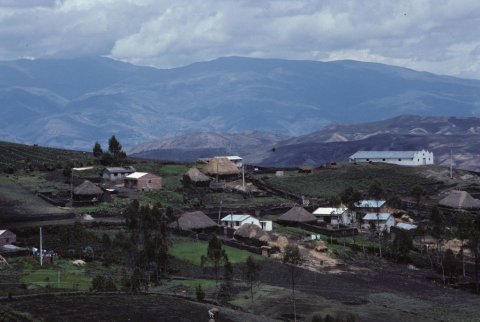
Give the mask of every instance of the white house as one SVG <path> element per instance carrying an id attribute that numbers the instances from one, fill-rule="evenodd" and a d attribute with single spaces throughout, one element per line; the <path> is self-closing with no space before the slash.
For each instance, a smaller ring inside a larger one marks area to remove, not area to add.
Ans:
<path id="1" fill-rule="evenodd" d="M 136 172 L 135 168 L 131 166 L 125 166 L 123 167 L 114 167 L 104 168 L 102 171 L 102 175 L 103 179 L 115 182 L 123 182 L 124 178 L 129 175 Z"/>
<path id="2" fill-rule="evenodd" d="M 314 216 L 317 217 L 317 222 L 322 223 L 324 222 L 329 224 L 336 225 L 341 224 L 345 225 L 349 225 L 355 217 L 355 213 L 350 211 L 346 208 L 338 208 L 323 207 L 316 209 L 313 213 Z"/>
<path id="3" fill-rule="evenodd" d="M 241 168 L 243 164 L 243 159 L 241 157 L 237 156 L 219 156 L 214 158 L 226 158 L 234 164 L 237 168 Z"/>
<path id="4" fill-rule="evenodd" d="M 359 151 L 349 157 L 349 162 L 367 162 L 390 163 L 399 165 L 414 166 L 434 164 L 434 158 L 433 153 L 425 150 L 419 151 Z"/>
<path id="5" fill-rule="evenodd" d="M 373 222 L 376 228 L 381 231 L 386 227 L 387 227 L 387 231 L 390 232 L 390 228 L 395 225 L 395 219 L 393 215 L 389 213 L 367 213 L 363 218 L 364 223 L 364 227 L 369 230 L 371 226 L 371 222 Z"/>
<path id="6" fill-rule="evenodd" d="M 240 228 L 244 223 L 248 223 L 256 225 L 262 228 L 262 230 L 269 231 L 273 230 L 272 229 L 272 222 L 270 221 L 260 221 L 256 218 L 253 216 L 246 214 L 240 215 L 230 214 L 225 217 L 221 219 L 221 225 L 225 227 L 230 227 L 236 229 Z"/>

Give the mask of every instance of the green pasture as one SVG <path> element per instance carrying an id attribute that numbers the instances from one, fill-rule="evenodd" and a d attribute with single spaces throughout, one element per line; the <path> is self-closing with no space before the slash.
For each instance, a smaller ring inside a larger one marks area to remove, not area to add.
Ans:
<path id="1" fill-rule="evenodd" d="M 32 284 L 41 286 L 46 287 L 48 286 L 54 288 L 58 287 L 58 271 L 52 270 L 38 270 L 21 278 L 20 282 L 28 284 Z M 65 288 L 83 290 L 88 290 L 92 285 L 92 279 L 93 278 L 79 275 L 76 275 L 62 271 L 60 273 L 60 288 Z"/>
<path id="2" fill-rule="evenodd" d="M 175 237 L 173 242 L 173 246 L 170 250 L 171 254 L 178 259 L 195 264 L 201 266 L 201 256 L 207 254 L 208 243 L 201 241 L 195 241 L 189 238 L 185 238 Z M 245 251 L 223 245 L 222 248 L 225 249 L 228 256 L 230 262 L 234 263 L 238 263 L 246 261 L 247 257 L 251 255 L 253 256 L 255 260 L 264 260 L 265 257 Z"/>

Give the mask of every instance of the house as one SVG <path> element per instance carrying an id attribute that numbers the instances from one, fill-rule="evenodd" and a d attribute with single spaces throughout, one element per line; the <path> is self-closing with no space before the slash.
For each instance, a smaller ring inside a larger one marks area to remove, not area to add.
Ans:
<path id="1" fill-rule="evenodd" d="M 368 213 L 369 212 L 385 212 L 384 209 L 386 209 L 386 201 L 384 200 L 362 200 L 354 204 L 357 209 L 357 212 L 364 214 Z"/>
<path id="2" fill-rule="evenodd" d="M 317 220 L 317 218 L 302 207 L 293 207 L 288 211 L 277 219 L 278 222 L 282 224 L 291 225 L 295 226 L 300 223 L 304 223 L 309 224 L 315 223 Z"/>
<path id="3" fill-rule="evenodd" d="M 272 221 L 260 221 L 255 217 L 247 214 L 239 215 L 230 214 L 225 217 L 221 219 L 221 225 L 225 227 L 230 227 L 236 229 L 240 228 L 242 225 L 247 223 L 255 225 L 266 231 L 272 231 Z"/>
<path id="4" fill-rule="evenodd" d="M 315 210 L 313 214 L 317 219 L 317 223 L 325 223 L 335 225 L 343 224 L 344 225 L 349 225 L 355 218 L 355 212 L 350 211 L 346 208 L 338 208 L 322 207 Z"/>
<path id="5" fill-rule="evenodd" d="M 184 175 L 184 176 L 188 176 L 193 183 L 194 183 L 196 187 L 208 187 L 210 184 L 212 180 L 208 177 L 202 173 L 196 168 L 190 168 Z M 181 180 L 183 181 L 183 176 Z"/>
<path id="6" fill-rule="evenodd" d="M 237 179 L 240 173 L 239 169 L 227 158 L 219 158 L 215 157 L 217 158 L 212 158 L 202 171 L 205 174 L 212 177 L 217 177 L 218 174 L 218 180 L 232 181 Z"/>
<path id="7" fill-rule="evenodd" d="M 114 167 L 104 168 L 102 171 L 102 178 L 113 182 L 123 182 L 123 179 L 130 174 L 136 172 L 136 169 L 130 166 L 126 166 L 122 167 Z"/>
<path id="8" fill-rule="evenodd" d="M 434 158 L 433 153 L 425 150 L 419 151 L 359 151 L 349 157 L 349 162 L 373 162 L 397 164 L 397 165 L 416 166 L 434 164 Z"/>
<path id="9" fill-rule="evenodd" d="M 393 215 L 389 213 L 367 213 L 363 218 L 364 226 L 366 229 L 370 229 L 371 225 L 372 221 L 373 222 L 377 230 L 383 231 L 386 227 L 387 231 L 390 232 L 390 228 L 395 225 L 395 219 Z"/>
<path id="10" fill-rule="evenodd" d="M 124 178 L 124 186 L 132 189 L 143 190 L 147 190 L 147 191 L 155 189 L 162 189 L 162 177 L 153 174 L 141 172 L 136 172 L 129 175 Z"/>
<path id="11" fill-rule="evenodd" d="M 231 162 L 238 168 L 242 168 L 243 163 L 243 159 L 241 157 L 237 156 L 222 156 L 220 157 L 214 157 L 217 158 L 226 158 Z"/>
<path id="12" fill-rule="evenodd" d="M 460 210 L 476 210 L 480 209 L 480 200 L 473 198 L 468 192 L 464 191 L 452 190 L 448 196 L 443 199 L 439 201 L 439 206 Z"/>
<path id="13" fill-rule="evenodd" d="M 12 242 L 16 242 L 16 234 L 8 230 L 0 230 L 0 247 L 2 247 L 6 245 L 10 245 Z"/>
<path id="14" fill-rule="evenodd" d="M 88 180 L 85 180 L 83 183 L 73 189 L 73 199 L 77 201 L 90 201 L 94 199 L 98 200 L 99 202 L 102 198 L 104 192 L 98 187 L 94 184 Z"/>
<path id="15" fill-rule="evenodd" d="M 185 213 L 176 221 L 169 225 L 170 227 L 174 228 L 178 227 L 183 230 L 189 230 L 197 232 L 197 233 L 216 230 L 219 227 L 216 223 L 201 211 L 197 211 L 193 212 L 189 212 Z"/>

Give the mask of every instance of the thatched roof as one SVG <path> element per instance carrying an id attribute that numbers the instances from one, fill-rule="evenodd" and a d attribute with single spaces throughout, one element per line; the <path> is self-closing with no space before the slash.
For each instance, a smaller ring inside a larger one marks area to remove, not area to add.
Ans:
<path id="1" fill-rule="evenodd" d="M 175 228 L 178 224 L 183 230 L 199 230 L 213 228 L 217 227 L 218 225 L 206 215 L 201 211 L 191 212 L 185 213 L 175 222 L 171 225 Z"/>
<path id="2" fill-rule="evenodd" d="M 192 181 L 197 182 L 210 182 L 211 180 L 211 179 L 202 173 L 196 168 L 191 168 L 184 174 L 187 175 Z"/>
<path id="3" fill-rule="evenodd" d="M 254 224 L 248 223 L 244 223 L 240 228 L 235 231 L 234 237 L 241 240 L 244 239 L 251 239 L 254 243 L 267 245 L 271 240 L 268 234 L 264 231 L 258 226 Z"/>
<path id="4" fill-rule="evenodd" d="M 218 170 L 218 174 L 221 175 L 235 175 L 239 174 L 239 170 L 231 161 L 226 158 L 212 158 L 205 168 L 203 169 L 203 173 L 207 175 L 214 176 L 217 174 L 217 168 Z"/>
<path id="5" fill-rule="evenodd" d="M 87 196 L 94 195 L 99 195 L 103 194 L 103 191 L 92 183 L 91 181 L 87 180 L 85 180 L 82 184 L 73 189 L 73 193 L 76 195 L 89 195 Z"/>
<path id="6" fill-rule="evenodd" d="M 440 206 L 457 209 L 480 209 L 480 200 L 474 198 L 465 191 L 452 190 L 450 194 L 446 198 L 442 199 L 439 203 Z"/>
<path id="7" fill-rule="evenodd" d="M 293 207 L 287 212 L 278 218 L 279 223 L 280 222 L 301 222 L 305 223 L 316 222 L 317 220 L 315 216 L 304 209 L 305 208 L 299 207 Z"/>
<path id="8" fill-rule="evenodd" d="M 312 168 L 304 164 L 302 164 L 299 168 L 300 171 L 303 172 L 311 172 L 312 170 Z"/>

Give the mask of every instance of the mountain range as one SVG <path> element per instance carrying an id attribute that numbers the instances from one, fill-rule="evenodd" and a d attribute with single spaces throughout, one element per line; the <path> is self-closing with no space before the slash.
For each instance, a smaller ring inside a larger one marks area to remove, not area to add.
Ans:
<path id="1" fill-rule="evenodd" d="M 441 76 L 388 65 L 350 61 L 321 62 L 227 57 L 208 62 L 195 63 L 184 67 L 164 70 L 137 66 L 105 58 L 54 59 L 23 60 L 0 62 L 0 140 L 90 151 L 97 140 L 104 146 L 111 135 L 115 135 L 124 147 L 195 132 L 221 132 L 243 136 L 249 130 L 271 133 L 271 137 L 259 145 L 266 146 L 274 145 L 273 136 L 279 135 L 280 141 L 285 141 L 283 136 L 294 137 L 287 145 L 299 147 L 309 140 L 307 135 L 327 135 L 328 139 L 316 140 L 317 144 L 356 140 L 355 127 L 348 128 L 346 124 L 334 126 L 344 128 L 342 134 L 314 134 L 319 130 L 333 123 L 347 123 L 355 126 L 361 123 L 386 120 L 406 113 L 424 116 L 454 115 L 463 117 L 475 115 L 480 109 L 480 81 Z M 278 147 L 275 157 L 257 154 L 256 161 L 295 164 L 294 156 L 283 155 L 283 147 Z M 414 133 L 396 133 L 382 133 L 386 135 L 414 135 Z M 319 158 L 300 158 L 314 164 Z M 419 135 L 419 129 L 409 129 Z"/>
<path id="2" fill-rule="evenodd" d="M 193 133 L 140 145 L 129 148 L 127 152 L 133 156 L 184 161 L 194 161 L 199 157 L 210 157 L 216 155 L 241 155 L 246 163 L 264 166 L 297 167 L 301 164 L 318 165 L 333 161 L 342 162 L 348 161 L 348 157 L 358 151 L 411 151 L 425 149 L 434 152 L 435 164 L 450 166 L 450 152 L 453 151 L 454 167 L 463 169 L 480 171 L 480 117 L 458 117 L 446 116 L 430 117 L 411 115 L 403 115 L 382 121 L 359 124 L 334 123 L 316 132 L 293 138 L 286 138 L 255 132 L 244 135 L 237 134 L 231 135 L 219 132 L 203 133 Z"/>

